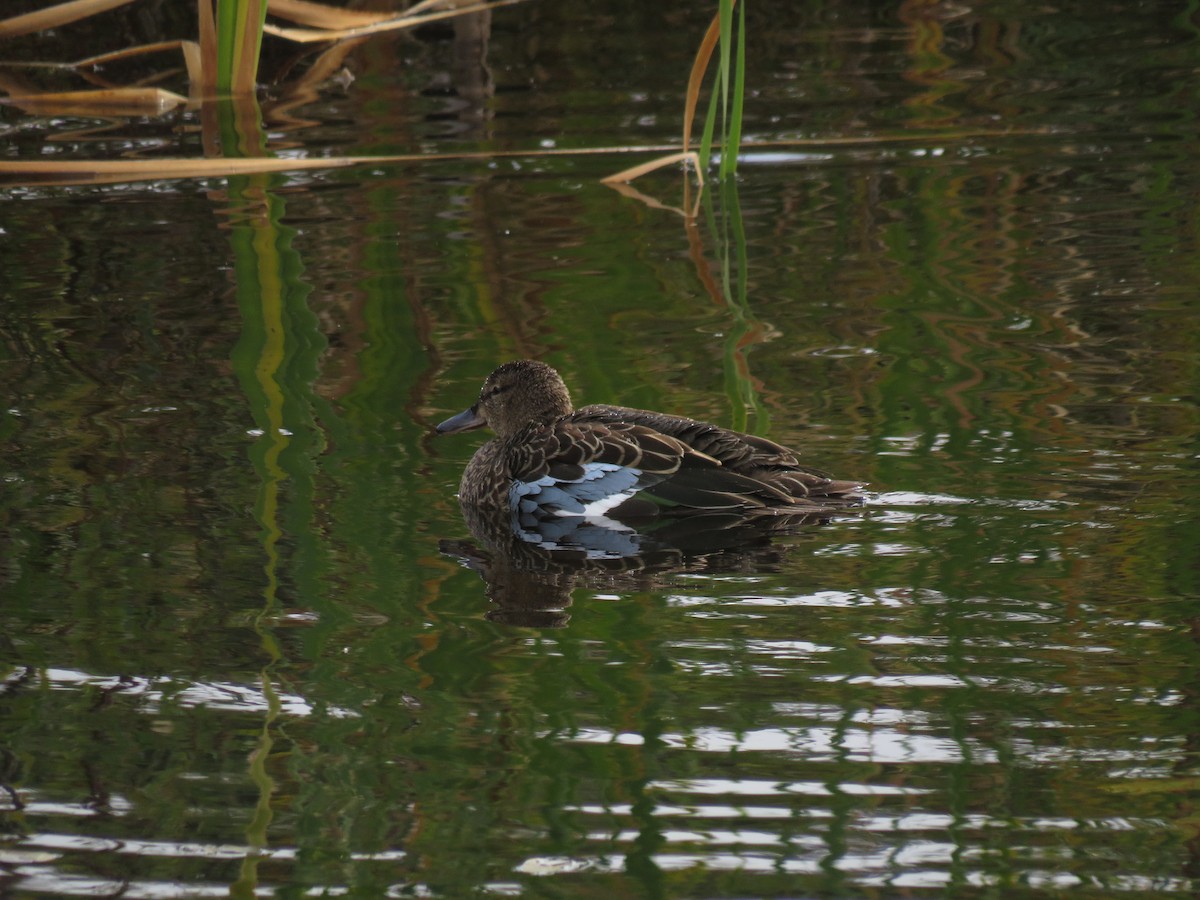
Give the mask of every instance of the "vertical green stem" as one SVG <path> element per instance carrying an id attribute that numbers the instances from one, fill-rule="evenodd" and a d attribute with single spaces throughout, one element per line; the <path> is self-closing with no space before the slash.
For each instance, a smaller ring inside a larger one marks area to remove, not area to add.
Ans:
<path id="1" fill-rule="evenodd" d="M 740 146 L 744 108 L 745 74 L 745 1 L 740 4 L 738 20 L 736 53 L 734 46 L 733 10 L 738 0 L 720 0 L 718 18 L 720 34 L 717 70 L 699 148 L 701 166 L 706 167 L 709 162 L 719 106 L 721 123 L 721 161 L 718 179 L 725 180 L 736 173 L 738 150 Z"/>
<path id="2" fill-rule="evenodd" d="M 217 0 L 216 18 L 217 50 L 217 72 L 216 85 L 219 92 L 226 95 L 248 94 L 254 91 L 267 5 L 265 0 Z"/>
<path id="3" fill-rule="evenodd" d="M 723 181 L 735 175 L 736 171 L 741 138 L 744 107 L 745 75 L 745 0 L 739 6 L 739 20 L 737 32 L 738 43 L 735 61 L 736 67 L 732 99 L 732 109 L 724 139 L 719 178 Z"/>

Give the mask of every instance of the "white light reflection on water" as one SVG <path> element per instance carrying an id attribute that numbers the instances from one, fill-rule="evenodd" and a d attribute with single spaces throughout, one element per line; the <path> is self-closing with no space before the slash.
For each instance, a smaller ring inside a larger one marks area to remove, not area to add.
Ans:
<path id="1" fill-rule="evenodd" d="M 992 873 L 963 868 L 964 861 L 988 862 L 998 851 L 992 846 L 972 846 L 938 837 L 953 829 L 959 834 L 1004 832 L 1034 836 L 1077 833 L 1170 832 L 1171 824 L 1159 819 L 1035 817 L 995 817 L 984 814 L 957 816 L 943 813 L 914 811 L 893 815 L 877 814 L 855 818 L 847 834 L 848 842 L 860 845 L 831 859 L 826 841 L 815 835 L 785 835 L 757 828 L 667 829 L 659 833 L 663 840 L 680 848 L 731 847 L 727 853 L 669 852 L 654 854 L 653 863 L 664 871 L 701 867 L 711 870 L 818 874 L 831 868 L 844 872 L 858 885 L 943 887 L 949 883 L 987 885 L 1000 883 Z M 651 782 L 647 788 L 689 793 L 764 796 L 859 794 L 918 794 L 923 792 L 898 787 L 851 784 L 832 786 L 809 783 L 779 784 L 767 781 L 703 779 Z M 1194 882 L 1184 878 L 1148 878 L 1143 876 L 1063 873 L 1034 869 L 1035 878 L 1060 878 L 1054 885 L 1089 886 L 1125 892 L 1155 889 L 1172 892 L 1194 889 Z M 602 856 L 530 857 L 514 869 L 524 874 L 544 876 L 586 872 L 611 873 L 624 871 L 626 856 L 606 853 Z M 773 807 L 704 805 L 697 807 L 657 804 L 650 814 L 663 817 L 773 819 L 798 816 L 795 810 Z M 1025 859 L 1061 865 L 1083 858 L 1065 844 L 1042 845 L 1030 843 L 1015 849 Z M 645 834 L 640 829 L 589 831 L 588 840 L 635 845 Z M 569 806 L 569 811 L 606 816 L 633 816 L 632 804 Z M 929 835 L 912 839 L 898 847 L 868 847 L 871 834 Z M 828 818 L 828 811 L 807 807 L 798 814 L 806 818 Z M 770 852 L 769 848 L 784 849 L 786 857 Z"/>
<path id="2" fill-rule="evenodd" d="M 22 788 L 18 795 L 19 807 L 6 792 L 0 792 L 0 812 L 9 812 L 18 809 L 27 817 L 46 816 L 89 817 L 102 815 L 111 816 L 123 816 L 133 810 L 134 806 L 125 796 L 114 794 L 108 795 L 103 811 L 88 803 L 73 803 L 41 800 L 39 793 L 29 788 Z"/>
<path id="3" fill-rule="evenodd" d="M 655 736 L 655 740 L 669 748 L 710 753 L 727 753 L 731 751 L 793 753 L 810 760 L 838 759 L 845 761 L 894 762 L 960 763 L 969 758 L 976 764 L 995 760 L 995 753 L 977 742 L 884 730 L 838 729 L 827 727 L 792 728 L 765 728 L 739 732 L 713 727 L 701 727 L 685 734 L 669 733 Z M 626 732 L 618 733 L 598 728 L 589 728 L 556 737 L 563 743 L 645 745 L 643 735 Z"/>
<path id="4" fill-rule="evenodd" d="M 1053 511 L 1070 509 L 1078 505 L 1072 502 L 1062 500 L 999 498 L 971 498 L 945 494 L 927 493 L 908 491 L 895 491 L 873 495 L 868 502 L 868 507 L 874 517 L 877 507 L 914 507 L 921 510 L 934 506 L 970 506 L 1035 511 Z M 896 521 L 911 521 L 912 517 L 907 514 L 895 512 L 900 518 Z M 915 515 L 926 518 L 919 510 Z"/>
<path id="5" fill-rule="evenodd" d="M 652 816 L 725 819 L 732 818 L 759 819 L 786 819 L 795 817 L 796 813 L 791 808 L 749 805 L 728 805 L 708 804 L 696 806 L 684 806 L 657 804 L 648 812 Z M 565 811 L 596 815 L 632 816 L 635 808 L 629 804 L 615 804 L 610 806 L 587 805 L 569 805 L 564 807 Z M 806 817 L 813 817 L 813 811 L 806 811 Z"/>
<path id="6" fill-rule="evenodd" d="M 220 883 L 198 884 L 192 880 L 184 884 L 166 881 L 136 880 L 114 880 L 74 875 L 55 869 L 52 865 L 72 853 L 216 860 L 262 860 L 293 862 L 300 856 L 295 847 L 264 848 L 227 844 L 184 843 L 118 838 L 88 837 L 68 834 L 36 833 L 24 837 L 10 846 L 0 847 L 0 865 L 9 866 L 12 880 L 7 886 L 32 894 L 60 896 L 116 896 L 157 900 L 189 897 L 226 897 L 230 895 L 230 885 Z M 408 854 L 400 849 L 370 853 L 350 853 L 347 858 L 351 861 L 392 863 L 404 859 Z M 305 896 L 333 896 L 348 893 L 345 887 L 329 886 L 306 891 Z M 260 888 L 256 893 L 269 896 L 277 893 L 273 888 Z"/>
<path id="7" fill-rule="evenodd" d="M 835 649 L 831 646 L 817 644 L 806 641 L 784 640 L 751 640 L 742 643 L 742 649 L 747 652 L 765 654 L 781 659 L 806 659 L 816 654 L 831 652 Z M 728 649 L 728 641 L 696 641 L 682 640 L 670 642 L 669 646 L 678 649 L 691 649 L 723 651 Z"/>
<path id="8" fill-rule="evenodd" d="M 684 608 L 718 604 L 727 607 L 761 606 L 766 607 L 818 607 L 843 608 L 878 605 L 882 601 L 851 591 L 826 590 L 804 595 L 782 596 L 748 595 L 736 597 L 718 597 L 699 595 L 668 595 L 665 600 L 671 607 Z"/>
<path id="9" fill-rule="evenodd" d="M 119 880 L 68 875 L 50 870 L 43 871 L 38 867 L 23 867 L 17 871 L 20 877 L 11 887 L 30 894 L 42 894 L 54 896 L 112 897 L 133 898 L 137 900 L 174 900 L 184 898 L 229 897 L 229 886 L 225 884 L 200 884 L 193 882 L 182 884 L 167 882 Z"/>
<path id="10" fill-rule="evenodd" d="M 809 761 L 832 760 L 879 763 L 994 764 L 1000 760 L 995 750 L 973 739 L 944 737 L 880 728 L 867 729 L 813 726 L 790 728 L 765 728 L 739 732 L 713 727 L 698 728 L 685 734 L 669 733 L 655 736 L 654 741 L 669 748 L 704 753 L 757 752 L 793 754 Z M 1175 744 L 1132 750 L 1057 747 L 1014 738 L 1007 751 L 1015 757 L 1043 763 L 1107 762 L 1112 763 L 1179 761 L 1181 750 Z M 569 734 L 552 736 L 564 743 L 640 747 L 646 744 L 645 736 L 630 732 L 614 732 L 598 728 L 586 728 Z M 551 732 L 544 732 L 542 737 L 552 737 Z"/>
<path id="11" fill-rule="evenodd" d="M 197 858 L 223 860 L 250 858 L 292 861 L 299 856 L 298 850 L 293 847 L 265 848 L 231 844 L 214 844 L 198 842 L 176 842 L 118 838 L 91 837 L 68 834 L 41 832 L 22 837 L 13 847 L 47 851 L 99 853 L 117 853 L 148 857 Z M 350 853 L 347 858 L 357 861 L 396 861 L 406 857 L 406 852 L 401 850 L 367 853 Z M 0 852 L 9 853 L 11 848 Z"/>
<path id="12" fill-rule="evenodd" d="M 873 785 L 849 782 L 841 783 L 835 786 L 817 782 L 779 782 L 749 779 L 723 779 L 701 778 L 652 781 L 648 783 L 647 789 L 705 795 L 729 795 L 767 797 L 796 795 L 809 796 L 833 796 L 835 792 L 841 794 L 882 797 L 899 796 L 918 796 L 930 792 L 924 789 L 889 785 Z"/>
<path id="13" fill-rule="evenodd" d="M 780 872 L 797 875 L 819 875 L 830 865 L 837 870 L 856 875 L 852 882 L 864 887 L 921 888 L 943 888 L 950 884 L 983 887 L 999 885 L 1002 879 L 987 872 L 963 870 L 951 844 L 931 843 L 907 849 L 898 854 L 888 851 L 872 854 L 847 855 L 833 862 L 822 856 L 811 859 L 780 859 L 774 855 L 732 854 L 658 854 L 653 857 L 654 864 L 663 871 L 677 871 L 697 867 L 715 871 Z M 1068 873 L 1033 870 L 1022 874 L 1022 885 L 1051 889 L 1089 887 L 1124 892 L 1144 891 L 1189 892 L 1196 889 L 1196 880 L 1172 877 L 1158 878 L 1124 875 L 1082 877 Z M 514 871 L 527 875 L 546 876 L 591 872 L 610 874 L 624 871 L 626 858 L 620 854 L 602 857 L 532 857 L 519 864 Z M 892 874 L 872 874 L 904 865 L 932 865 L 938 863 L 955 866 L 952 872 L 929 869 Z M 967 856 L 982 856 L 990 852 L 981 849 Z"/>
<path id="14" fill-rule="evenodd" d="M 123 696 L 139 698 L 142 712 L 159 713 L 165 700 L 174 708 L 191 708 L 200 707 L 221 711 L 261 713 L 270 711 L 268 700 L 260 686 L 230 682 L 188 682 L 164 676 L 150 678 L 134 676 L 102 676 L 65 668 L 49 668 L 17 673 L 0 683 L 0 695 L 9 683 L 14 683 L 32 673 L 34 683 L 52 690 L 78 690 L 82 688 L 93 688 Z M 313 706 L 304 698 L 281 691 L 275 684 L 273 692 L 282 714 L 304 718 L 313 714 Z M 335 718 L 358 717 L 358 712 L 336 707 L 325 707 L 321 712 Z"/>

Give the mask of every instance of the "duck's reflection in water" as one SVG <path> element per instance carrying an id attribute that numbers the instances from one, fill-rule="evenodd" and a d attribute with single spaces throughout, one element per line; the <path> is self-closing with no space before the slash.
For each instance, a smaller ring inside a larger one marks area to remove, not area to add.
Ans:
<path id="1" fill-rule="evenodd" d="M 773 539 L 825 524 L 835 515 L 853 515 L 850 509 L 796 512 L 770 510 L 749 517 L 743 512 L 695 512 L 684 516 L 623 522 L 603 517 L 510 515 L 463 505 L 463 514 L 474 541 L 442 540 L 440 550 L 480 574 L 486 585 L 486 595 L 493 605 L 485 618 L 509 625 L 540 628 L 563 627 L 569 622 L 573 591 L 579 587 L 623 593 L 652 590 L 664 586 L 671 575 L 682 573 L 760 571 L 778 561 L 786 550 Z"/>

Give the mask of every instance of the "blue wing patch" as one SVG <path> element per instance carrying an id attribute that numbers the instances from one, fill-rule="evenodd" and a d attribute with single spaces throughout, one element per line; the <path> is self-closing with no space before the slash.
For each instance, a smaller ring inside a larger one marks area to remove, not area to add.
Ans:
<path id="1" fill-rule="evenodd" d="M 603 463 L 590 463 L 582 466 L 582 475 L 575 479 L 555 478 L 549 474 L 533 481 L 515 481 L 509 491 L 514 531 L 522 540 L 539 545 L 544 549 L 581 551 L 590 559 L 619 558 L 636 555 L 639 545 L 639 535 L 628 527 L 606 518 L 604 513 L 630 498 L 650 482 L 639 469 Z"/>
<path id="2" fill-rule="evenodd" d="M 534 481 L 514 481 L 510 489 L 510 504 L 513 511 L 518 514 L 569 516 L 600 516 L 631 497 L 645 486 L 642 470 L 605 463 L 589 463 L 582 466 L 583 472 L 581 478 L 568 480 L 546 475 Z"/>

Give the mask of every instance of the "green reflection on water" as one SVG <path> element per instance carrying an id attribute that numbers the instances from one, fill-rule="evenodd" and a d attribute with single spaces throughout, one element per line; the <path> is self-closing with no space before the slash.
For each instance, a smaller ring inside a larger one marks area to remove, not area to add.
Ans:
<path id="1" fill-rule="evenodd" d="M 749 281 L 746 235 L 741 212 L 736 182 L 730 178 L 719 184 L 720 202 L 719 212 L 713 205 L 713 191 L 707 192 L 702 200 L 714 250 L 719 259 L 722 298 L 732 318 L 724 348 L 724 372 L 726 393 L 729 399 L 732 427 L 739 431 L 748 431 L 748 410 L 755 412 L 755 433 L 766 434 L 769 426 L 765 405 L 761 402 L 750 374 L 747 347 L 762 339 L 763 325 L 754 318 L 748 299 Z"/>
<path id="2" fill-rule="evenodd" d="M 315 571 L 319 554 L 313 528 L 313 459 L 322 444 L 313 414 L 311 387 L 317 372 L 317 358 L 325 343 L 306 301 L 311 288 L 303 282 L 301 258 L 293 249 L 294 231 L 282 227 L 283 205 L 267 178 L 232 178 L 228 190 L 231 206 L 228 218 L 238 305 L 242 313 L 243 333 L 230 358 L 249 403 L 259 436 L 250 455 L 261 483 L 253 509 L 260 528 L 265 571 L 261 608 L 250 618 L 266 659 L 259 673 L 259 685 L 267 705 L 249 765 L 248 777 L 258 792 L 258 801 L 245 832 L 250 848 L 267 848 L 273 814 L 272 799 L 277 784 L 267 769 L 274 750 L 282 704 L 275 686 L 287 662 L 271 625 L 280 616 L 281 546 L 285 525 L 293 538 L 294 558 L 288 561 L 299 604 L 315 596 Z M 238 880 L 230 888 L 232 896 L 253 896 L 258 882 L 258 856 L 248 854 Z M 286 483 L 290 490 L 286 510 L 281 508 L 281 493 Z"/>
<path id="3" fill-rule="evenodd" d="M 4 446 L 0 850 L 55 853 L 46 868 L 124 882 L 273 887 L 286 896 L 335 885 L 367 898 L 422 883 L 453 897 L 499 882 L 538 895 L 750 896 L 911 891 L 1062 894 L 1054 878 L 1112 894 L 1194 889 L 1195 672 L 1197 380 L 1195 145 L 1187 93 L 1195 52 L 1139 14 L 1140 58 L 1181 68 L 1140 100 L 1136 77 L 1018 95 L 1005 79 L 1039 78 L 1061 61 L 1060 35 L 1087 33 L 1082 21 L 1006 22 L 1006 5 L 976 15 L 978 45 L 955 22 L 919 21 L 922 38 L 958 29 L 960 42 L 914 44 L 897 68 L 883 37 L 831 43 L 848 75 L 804 87 L 884 99 L 812 110 L 812 122 L 937 118 L 974 95 L 981 111 L 1087 126 L 1088 133 L 945 147 L 946 156 L 834 152 L 826 162 L 745 168 L 738 195 L 716 198 L 704 239 L 587 181 L 585 172 L 336 175 L 317 185 L 244 182 L 219 201 L 204 193 L 56 196 L 7 205 L 0 360 L 11 410 L 0 422 Z M 483 580 L 438 553 L 438 539 L 466 533 L 451 493 L 474 442 L 432 442 L 426 425 L 467 402 L 496 361 L 527 354 L 560 364 L 582 403 L 609 400 L 696 414 L 801 444 L 815 464 L 869 479 L 888 496 L 863 519 L 790 537 L 752 565 L 658 582 L 574 586 L 567 628 L 542 632 L 492 623 Z M 160 252 L 164 217 L 194 233 L 195 258 Z M 1097 141 L 1140 106 L 1154 140 Z M 898 86 L 869 73 L 888 66 L 916 77 L 916 105 L 892 104 Z M 771 34 L 778 58 L 796 59 L 793 37 Z M 715 295 L 703 282 L 704 265 L 723 274 Z"/>

